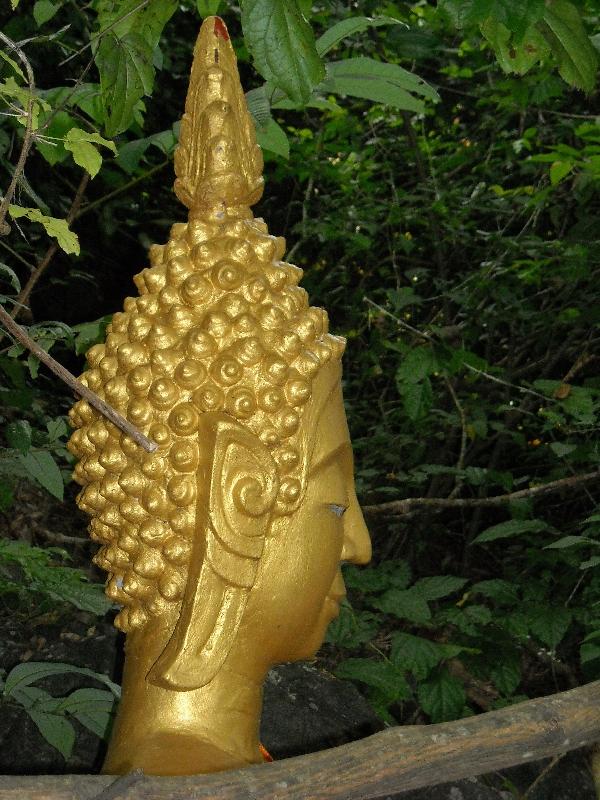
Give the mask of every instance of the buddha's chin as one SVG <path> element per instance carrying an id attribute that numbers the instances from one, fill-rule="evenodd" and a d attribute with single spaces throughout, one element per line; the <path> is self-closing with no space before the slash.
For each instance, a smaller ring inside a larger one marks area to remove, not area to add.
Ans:
<path id="1" fill-rule="evenodd" d="M 339 600 L 327 596 L 324 601 L 320 613 L 311 633 L 308 635 L 303 644 L 298 650 L 296 656 L 287 660 L 294 661 L 309 660 L 314 657 L 322 645 L 328 626 L 333 620 L 339 616 L 340 610 L 340 604 Z"/>

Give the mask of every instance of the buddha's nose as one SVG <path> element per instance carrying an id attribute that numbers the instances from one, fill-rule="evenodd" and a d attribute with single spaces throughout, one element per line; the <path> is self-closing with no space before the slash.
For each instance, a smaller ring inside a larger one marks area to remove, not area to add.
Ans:
<path id="1" fill-rule="evenodd" d="M 350 503 L 343 516 L 344 526 L 344 542 L 341 557 L 342 561 L 358 564 L 366 564 L 370 561 L 372 553 L 371 541 L 369 533 L 364 520 L 361 508 L 355 495 L 354 495 Z"/>

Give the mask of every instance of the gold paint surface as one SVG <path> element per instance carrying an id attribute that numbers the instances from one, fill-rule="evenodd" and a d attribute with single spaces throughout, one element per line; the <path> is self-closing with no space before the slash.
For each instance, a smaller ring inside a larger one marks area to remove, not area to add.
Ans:
<path id="1" fill-rule="evenodd" d="M 313 657 L 345 593 L 340 562 L 367 563 L 371 545 L 354 490 L 352 454 L 341 391 L 341 359 L 345 341 L 329 333 L 326 311 L 309 306 L 306 292 L 297 286 L 303 271 L 283 261 L 285 240 L 270 235 L 264 221 L 253 217 L 250 207 L 262 194 L 262 158 L 240 84 L 235 55 L 222 20 L 213 16 L 204 21 L 197 41 L 175 165 L 175 192 L 189 210 L 188 222 L 173 225 L 168 243 L 150 247 L 150 266 L 134 278 L 140 296 L 127 298 L 107 329 L 106 343 L 91 347 L 82 381 L 160 446 L 150 455 L 82 400 L 69 413 L 74 431 L 68 447 L 78 460 L 73 477 L 83 486 L 76 502 L 91 516 L 90 536 L 101 545 L 93 560 L 108 573 L 106 594 L 121 607 L 114 624 L 127 634 L 123 694 L 103 771 L 117 774 L 141 767 L 147 774 L 170 775 L 217 771 L 262 762 L 258 733 L 264 676 L 273 664 Z"/>

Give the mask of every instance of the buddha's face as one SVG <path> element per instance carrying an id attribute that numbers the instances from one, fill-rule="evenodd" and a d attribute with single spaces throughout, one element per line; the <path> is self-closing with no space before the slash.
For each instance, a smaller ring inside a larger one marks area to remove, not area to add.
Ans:
<path id="1" fill-rule="evenodd" d="M 328 625 L 339 614 L 339 604 L 346 593 L 340 567 L 342 562 L 366 564 L 371 558 L 371 543 L 355 493 L 352 452 L 339 381 L 318 416 L 314 430 L 306 433 L 312 439 L 306 493 L 299 508 L 294 514 L 274 519 L 267 537 L 255 584 L 252 590 L 242 625 L 240 644 L 248 658 L 264 660 L 264 666 L 312 657 L 321 644 Z M 326 385 L 328 366 L 322 370 L 325 381 L 315 380 L 315 393 L 318 397 L 319 384 Z"/>

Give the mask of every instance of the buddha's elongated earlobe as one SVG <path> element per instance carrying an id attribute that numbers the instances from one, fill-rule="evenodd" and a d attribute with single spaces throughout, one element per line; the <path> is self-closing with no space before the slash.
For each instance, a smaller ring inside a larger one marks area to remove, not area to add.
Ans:
<path id="1" fill-rule="evenodd" d="M 197 527 L 185 592 L 178 621 L 169 641 L 148 675 L 150 682 L 180 690 L 196 689 L 210 682 L 221 667 L 235 640 L 246 605 L 248 594 L 253 585 L 279 487 L 276 465 L 268 450 L 253 433 L 227 415 L 220 413 L 208 413 L 203 416 L 199 432 L 206 457 L 198 472 L 198 481 L 206 486 L 198 485 Z"/>

